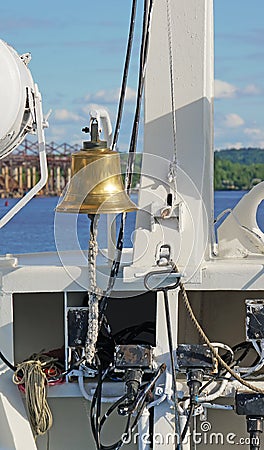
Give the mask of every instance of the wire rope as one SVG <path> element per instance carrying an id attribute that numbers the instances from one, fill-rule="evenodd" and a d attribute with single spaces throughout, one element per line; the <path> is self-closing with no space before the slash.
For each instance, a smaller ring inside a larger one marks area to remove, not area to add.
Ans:
<path id="1" fill-rule="evenodd" d="M 134 34 L 135 25 L 135 21 L 137 6 L 137 0 L 133 0 L 132 5 L 129 32 L 125 61 L 121 88 L 119 102 L 117 117 L 115 128 L 112 145 L 112 149 L 115 150 L 117 143 L 119 135 L 122 117 L 124 105 L 125 95 L 127 84 L 128 73 L 130 64 L 132 47 Z"/>
<path id="2" fill-rule="evenodd" d="M 135 159 L 136 147 L 138 134 L 141 103 L 143 92 L 145 74 L 148 50 L 152 12 L 153 0 L 144 0 L 144 9 L 142 30 L 140 54 L 139 73 L 138 80 L 137 97 L 132 132 L 131 136 L 125 182 L 125 189 L 129 194 L 131 187 L 134 163 Z M 112 291 L 119 271 L 124 241 L 124 233 L 126 217 L 126 213 L 121 214 L 121 220 L 118 235 L 116 246 L 116 254 L 111 267 L 107 289 L 100 303 L 100 323 L 102 323 L 102 319 L 107 305 L 107 301 Z"/>

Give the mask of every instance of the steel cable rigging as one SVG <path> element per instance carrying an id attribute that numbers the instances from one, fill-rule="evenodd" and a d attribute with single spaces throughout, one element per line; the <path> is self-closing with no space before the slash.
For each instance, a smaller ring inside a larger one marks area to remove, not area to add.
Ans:
<path id="1" fill-rule="evenodd" d="M 144 84 L 146 66 L 149 42 L 153 0 L 144 0 L 144 9 L 142 29 L 140 55 L 137 94 L 136 105 L 130 142 L 125 181 L 125 190 L 129 193 L 131 189 L 136 150 L 137 140 L 138 135 L 141 106 Z M 102 324 L 107 305 L 107 301 L 113 289 L 119 271 L 124 241 L 124 233 L 126 218 L 126 213 L 122 213 L 116 246 L 116 254 L 111 267 L 108 284 L 106 291 L 100 302 L 100 324 Z M 123 104 L 125 92 L 125 88 L 121 90 L 120 104 Z M 115 133 L 118 136 L 119 129 L 121 124 L 118 122 Z M 124 71 L 124 78 L 127 79 L 127 75 Z M 117 140 L 115 140 L 114 145 L 117 145 Z"/>
<path id="2" fill-rule="evenodd" d="M 153 0 L 145 0 L 142 26 L 138 80 L 136 104 L 131 137 L 130 141 L 128 159 L 125 180 L 125 188 L 128 194 L 131 189 L 137 142 L 142 98 L 143 92 L 147 58 Z M 101 410 L 102 388 L 103 381 L 107 378 L 111 367 L 111 362 L 103 373 L 101 360 L 99 363 L 99 380 L 92 400 L 90 417 L 92 432 L 98 449 L 103 450 L 110 450 L 119 449 L 124 443 L 121 438 L 116 442 L 110 445 L 104 445 L 101 441 L 101 430 L 108 417 L 126 400 L 127 396 L 125 395 L 111 406 L 105 415 L 101 418 Z M 108 285 L 104 295 L 100 302 L 99 329 L 104 324 L 109 337 L 113 340 L 109 327 L 107 328 L 105 314 L 107 303 L 112 291 L 119 271 L 124 240 L 124 233 L 126 218 L 126 213 L 122 213 L 116 246 L 116 255 L 111 267 Z M 119 135 L 121 120 L 123 109 L 127 82 L 129 62 L 130 62 L 135 20 L 136 8 L 136 0 L 133 0 L 130 23 L 130 27 L 124 71 L 116 124 L 113 141 L 112 149 L 116 148 Z M 165 368 L 161 367 L 147 387 L 141 387 L 137 403 L 136 416 L 132 423 L 132 413 L 129 413 L 127 419 L 124 431 L 122 436 L 131 434 L 134 430 L 140 417 L 147 400 L 147 395 L 152 388 L 157 378 Z"/>

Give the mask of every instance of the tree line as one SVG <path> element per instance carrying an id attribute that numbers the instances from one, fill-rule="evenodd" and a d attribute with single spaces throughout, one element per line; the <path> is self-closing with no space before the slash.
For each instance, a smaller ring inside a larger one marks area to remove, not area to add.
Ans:
<path id="1" fill-rule="evenodd" d="M 214 186 L 215 190 L 227 190 L 232 189 L 243 190 L 247 190 L 264 179 L 264 149 L 254 148 L 244 148 L 237 150 L 235 149 L 216 151 L 214 159 Z"/>
<path id="2" fill-rule="evenodd" d="M 215 190 L 229 190 L 233 189 L 240 190 L 247 190 L 264 179 L 264 149 L 254 148 L 244 148 L 242 149 L 230 149 L 215 151 L 214 156 L 214 186 Z M 133 183 L 133 187 L 136 187 L 140 180 L 141 165 L 142 153 L 137 153 L 135 161 Z M 122 171 L 125 171 L 127 159 L 127 155 L 121 153 L 121 161 Z"/>

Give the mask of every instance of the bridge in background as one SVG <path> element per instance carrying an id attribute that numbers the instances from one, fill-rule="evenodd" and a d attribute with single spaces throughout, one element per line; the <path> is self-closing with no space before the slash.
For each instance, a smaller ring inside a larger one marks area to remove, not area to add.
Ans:
<path id="1" fill-rule="evenodd" d="M 39 167 L 38 146 L 38 142 L 31 142 L 26 138 L 15 151 L 5 158 L 0 160 L 0 198 L 11 197 L 22 197 L 32 186 L 36 184 L 39 178 Z M 48 170 L 49 174 L 47 183 L 45 187 L 40 193 L 40 195 L 60 195 L 71 175 L 71 154 L 81 148 L 77 144 L 73 146 L 65 143 L 59 145 L 53 142 L 46 144 L 46 150 L 48 162 Z"/>

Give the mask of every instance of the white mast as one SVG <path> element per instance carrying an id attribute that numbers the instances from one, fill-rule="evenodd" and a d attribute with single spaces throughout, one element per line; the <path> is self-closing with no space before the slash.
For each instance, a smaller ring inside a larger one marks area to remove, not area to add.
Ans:
<path id="1" fill-rule="evenodd" d="M 211 229 L 213 221 L 213 84 L 214 77 L 213 66 L 213 0 L 156 0 L 154 4 L 145 88 L 145 112 L 144 151 L 141 186 L 139 197 L 139 208 L 144 209 L 147 213 L 138 213 L 134 250 L 134 265 L 137 269 L 156 265 L 163 251 L 160 247 L 167 244 L 171 246 L 171 256 L 190 281 L 204 257 L 208 258 L 210 254 Z M 174 181 L 167 180 L 172 161 L 176 163 L 175 172 L 176 176 Z M 171 197 L 167 194 L 173 194 L 173 208 L 168 213 L 171 218 L 161 219 L 162 214 L 166 214 L 166 206 L 170 205 Z"/>

